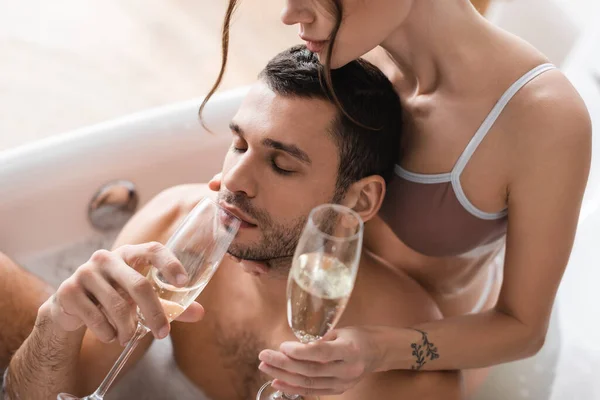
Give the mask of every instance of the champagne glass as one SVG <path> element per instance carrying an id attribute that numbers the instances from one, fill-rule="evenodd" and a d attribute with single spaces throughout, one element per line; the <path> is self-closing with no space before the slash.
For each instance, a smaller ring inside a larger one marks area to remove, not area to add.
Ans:
<path id="1" fill-rule="evenodd" d="M 288 278 L 287 293 L 287 312 L 288 324 L 299 341 L 306 343 L 317 341 L 333 329 L 341 317 L 354 286 L 361 255 L 363 234 L 363 221 L 357 213 L 344 206 L 332 204 L 324 204 L 311 211 L 295 252 Z M 264 384 L 257 394 L 256 400 L 303 400 L 303 396 L 287 394 L 272 388 L 272 381 Z"/>
<path id="2" fill-rule="evenodd" d="M 241 221 L 210 199 L 204 197 L 187 216 L 167 243 L 166 247 L 171 250 L 183 266 L 188 276 L 188 283 L 183 287 L 176 287 L 170 284 L 154 266 L 150 266 L 147 276 L 160 300 L 169 322 L 173 321 L 195 300 L 205 287 L 216 271 L 239 228 Z M 102 400 L 116 377 L 139 342 L 150 330 L 145 324 L 144 318 L 138 307 L 137 311 L 138 321 L 136 331 L 104 380 L 94 393 L 81 399 L 70 394 L 62 393 L 57 396 L 57 400 Z"/>

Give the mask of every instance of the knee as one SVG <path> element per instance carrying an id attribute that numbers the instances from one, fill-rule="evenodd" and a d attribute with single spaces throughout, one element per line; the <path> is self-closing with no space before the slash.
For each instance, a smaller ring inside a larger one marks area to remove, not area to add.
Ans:
<path id="1" fill-rule="evenodd" d="M 10 308 L 18 307 L 18 309 L 26 315 L 37 315 L 37 308 L 51 296 L 54 290 L 50 285 L 20 266 L 4 253 L 0 252 L 0 293 L 3 293 L 3 299 L 0 299 L 0 306 L 5 312 Z"/>
<path id="2" fill-rule="evenodd" d="M 3 296 L 0 296 L 0 370 L 6 367 L 12 355 L 33 329 L 38 308 L 51 294 L 51 288 L 42 281 L 22 268 L 5 254 L 0 253 L 0 292 Z"/>
<path id="3" fill-rule="evenodd" d="M 18 273 L 19 271 L 26 272 L 21 268 L 9 257 L 5 253 L 0 252 L 0 277 L 3 277 L 8 274 Z"/>
<path id="4" fill-rule="evenodd" d="M 0 252 L 0 272 L 14 264 L 10 258 L 4 254 L 5 253 Z"/>

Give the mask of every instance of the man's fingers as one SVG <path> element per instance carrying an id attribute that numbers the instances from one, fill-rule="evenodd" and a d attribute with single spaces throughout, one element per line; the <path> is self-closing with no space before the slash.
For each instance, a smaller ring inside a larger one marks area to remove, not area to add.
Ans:
<path id="1" fill-rule="evenodd" d="M 52 314 L 67 331 L 77 329 L 83 323 L 101 340 L 107 342 L 112 341 L 117 333 L 120 343 L 126 343 L 134 333 L 137 322 L 135 308 L 136 304 L 144 323 L 157 338 L 165 338 L 169 333 L 170 325 L 155 288 L 162 289 L 163 285 L 181 287 L 188 283 L 189 278 L 183 266 L 170 249 L 157 242 L 123 246 L 112 252 L 107 250 L 99 250 L 94 253 L 88 262 L 79 268 L 74 275 L 63 283 L 57 292 L 58 304 L 52 308 Z M 197 305 L 181 316 L 181 320 L 196 321 L 202 318 L 202 306 Z M 144 266 L 152 265 L 158 272 L 152 281 L 138 272 Z"/>
<path id="2" fill-rule="evenodd" d="M 181 263 L 169 249 L 160 243 L 156 242 L 145 243 L 147 244 L 135 245 L 128 245 L 118 248 L 115 252 L 130 266 L 134 267 L 142 261 L 155 267 L 166 280 L 170 284 L 179 287 L 185 286 L 188 281 L 188 277 L 184 267 Z"/>
<path id="3" fill-rule="evenodd" d="M 50 306 L 51 315 L 54 321 L 57 321 L 60 326 L 67 331 L 71 332 L 76 330 L 80 328 L 85 325 L 81 319 L 75 315 L 68 314 L 63 308 L 59 302 L 55 293 L 49 300 L 51 302 L 49 306 Z"/>
<path id="4" fill-rule="evenodd" d="M 68 316 L 79 318 L 96 337 L 101 341 L 105 343 L 111 343 L 116 337 L 116 333 L 114 328 L 109 322 L 104 314 L 78 286 L 76 282 L 69 281 L 62 284 L 57 293 L 58 304 L 62 307 L 62 312 Z"/>
<path id="5" fill-rule="evenodd" d="M 161 339 L 167 336 L 170 328 L 169 322 L 157 295 L 148 279 L 131 268 L 122 268 L 125 266 L 122 260 L 115 256 L 111 263 L 106 264 L 105 271 L 109 277 L 127 292 L 138 306 L 144 318 L 144 324 L 151 329 L 155 337 Z"/>
<path id="6" fill-rule="evenodd" d="M 79 275 L 79 279 L 88 293 L 92 294 L 97 301 L 102 307 L 101 311 L 107 316 L 110 323 L 116 328 L 119 341 L 122 344 L 126 343 L 133 336 L 136 327 L 135 308 L 126 298 L 122 297 L 116 289 L 111 286 L 101 274 L 91 269 L 81 270 Z"/>
<path id="7" fill-rule="evenodd" d="M 198 302 L 193 302 L 183 313 L 176 318 L 177 321 L 191 323 L 200 321 L 204 316 L 204 309 Z"/>

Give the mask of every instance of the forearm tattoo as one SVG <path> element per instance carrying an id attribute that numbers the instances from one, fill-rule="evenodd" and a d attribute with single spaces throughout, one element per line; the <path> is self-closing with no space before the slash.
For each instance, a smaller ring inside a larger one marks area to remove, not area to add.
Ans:
<path id="1" fill-rule="evenodd" d="M 430 361 L 440 358 L 437 347 L 433 343 L 429 341 L 428 336 L 426 332 L 415 329 L 413 329 L 421 334 L 421 340 L 417 342 L 411 344 L 412 354 L 415 358 L 416 364 L 411 366 L 411 370 L 420 370 L 427 362 L 427 358 Z"/>

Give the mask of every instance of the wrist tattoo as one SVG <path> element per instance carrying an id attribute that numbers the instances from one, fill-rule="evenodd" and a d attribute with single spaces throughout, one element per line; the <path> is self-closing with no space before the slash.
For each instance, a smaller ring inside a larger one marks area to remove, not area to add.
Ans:
<path id="1" fill-rule="evenodd" d="M 427 362 L 427 360 L 432 361 L 440 357 L 437 348 L 433 343 L 429 341 L 427 333 L 423 331 L 416 329 L 412 329 L 422 334 L 420 342 L 416 342 L 411 344 L 412 354 L 415 358 L 416 364 L 411 366 L 411 370 L 420 370 Z"/>

